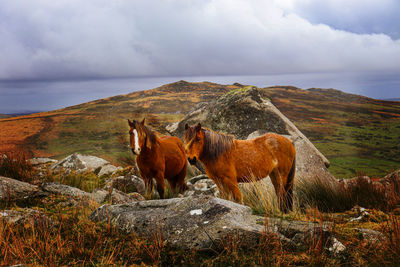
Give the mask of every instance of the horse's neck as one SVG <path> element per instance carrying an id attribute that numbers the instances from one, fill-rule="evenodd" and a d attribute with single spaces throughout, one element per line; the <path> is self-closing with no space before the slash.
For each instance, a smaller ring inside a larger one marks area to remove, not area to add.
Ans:
<path id="1" fill-rule="evenodd" d="M 159 147 L 159 139 L 160 138 L 156 137 L 156 141 L 155 142 L 151 144 L 151 149 L 150 149 L 146 146 L 144 146 L 140 155 L 143 155 L 143 158 L 146 158 L 151 157 L 156 154 L 158 153 Z"/>

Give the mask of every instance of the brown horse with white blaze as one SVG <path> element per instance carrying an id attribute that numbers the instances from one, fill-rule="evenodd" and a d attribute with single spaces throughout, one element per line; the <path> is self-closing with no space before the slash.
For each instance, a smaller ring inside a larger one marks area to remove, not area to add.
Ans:
<path id="1" fill-rule="evenodd" d="M 187 165 L 187 161 L 183 144 L 179 138 L 170 136 L 159 137 L 145 125 L 145 118 L 142 122 L 132 121 L 128 120 L 130 128 L 129 132 L 130 136 L 130 143 L 132 151 L 136 156 L 136 161 L 142 178 L 145 182 L 147 192 L 153 188 L 153 178 L 156 180 L 157 188 L 160 198 L 164 198 L 164 190 L 165 186 L 164 181 L 166 179 L 174 191 L 179 190 L 179 192 L 183 192 L 187 187 L 185 181 Z"/>
<path id="2" fill-rule="evenodd" d="M 208 175 L 217 185 L 220 191 L 232 195 L 237 202 L 242 202 L 242 196 L 238 186 L 238 182 L 249 182 L 259 180 L 269 176 L 274 186 L 276 194 L 278 198 L 280 209 L 285 212 L 292 209 L 293 201 L 293 187 L 295 171 L 295 159 L 296 153 L 295 148 L 290 139 L 274 133 L 268 133 L 250 140 L 238 140 L 231 136 L 218 133 L 206 128 L 202 128 L 200 123 L 194 126 L 185 125 L 185 133 L 186 153 L 191 164 L 194 164 L 198 160 L 203 164 Z"/>

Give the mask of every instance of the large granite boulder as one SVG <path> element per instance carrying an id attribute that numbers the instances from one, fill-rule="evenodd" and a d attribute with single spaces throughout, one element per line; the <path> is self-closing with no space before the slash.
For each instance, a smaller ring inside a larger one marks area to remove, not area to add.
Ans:
<path id="1" fill-rule="evenodd" d="M 221 249 L 227 240 L 236 240 L 238 246 L 250 247 L 258 246 L 260 241 L 265 240 L 272 235 L 285 245 L 297 247 L 321 238 L 322 243 L 327 251 L 336 254 L 344 253 L 345 248 L 328 230 L 327 225 L 320 225 L 316 223 L 288 221 L 278 219 L 261 217 L 252 214 L 251 208 L 233 202 L 210 196 L 201 195 L 182 198 L 143 201 L 122 205 L 104 205 L 100 207 L 90 215 L 90 220 L 109 222 L 121 230 L 128 233 L 133 232 L 143 237 L 148 238 L 159 236 L 167 246 L 183 249 Z"/>
<path id="2" fill-rule="evenodd" d="M 204 103 L 199 105 L 179 122 L 172 125 L 167 126 L 167 130 L 176 136 L 183 137 L 185 124 L 193 125 L 199 122 L 204 126 L 216 131 L 234 135 L 238 139 L 247 139 L 250 135 L 251 139 L 267 132 L 274 132 L 279 134 L 288 136 L 293 142 L 296 148 L 297 153 L 296 158 L 296 172 L 295 181 L 314 179 L 319 179 L 333 182 L 335 179 L 332 174 L 328 171 L 329 162 L 307 138 L 297 128 L 289 119 L 282 114 L 258 88 L 251 86 L 229 92 L 217 99 L 209 103 Z"/>

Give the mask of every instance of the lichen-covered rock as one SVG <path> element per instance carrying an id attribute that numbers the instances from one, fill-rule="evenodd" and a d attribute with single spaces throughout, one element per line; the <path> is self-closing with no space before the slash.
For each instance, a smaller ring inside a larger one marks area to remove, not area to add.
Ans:
<path id="1" fill-rule="evenodd" d="M 74 187 L 62 184 L 55 182 L 46 182 L 41 185 L 41 189 L 46 192 L 54 194 L 58 194 L 72 197 L 78 199 L 89 199 L 91 196 L 91 194 Z"/>
<path id="2" fill-rule="evenodd" d="M 6 203 L 4 202 L 23 201 L 28 201 L 31 199 L 37 198 L 46 195 L 38 186 L 34 185 L 24 182 L 9 178 L 0 176 L 0 202 Z"/>
<path id="3" fill-rule="evenodd" d="M 0 211 L 0 220 L 1 220 L 6 223 L 11 224 L 17 225 L 18 224 L 27 225 L 27 224 L 36 226 L 45 227 L 51 227 L 56 225 L 57 223 L 41 212 L 40 211 L 27 208 L 19 210 L 4 210 Z"/>
<path id="4" fill-rule="evenodd" d="M 105 201 L 106 202 L 113 204 L 124 204 L 146 200 L 143 196 L 138 193 L 133 193 L 127 194 L 118 190 L 114 189 L 110 192 L 110 190 L 109 190 L 98 189 L 94 190 L 91 196 L 94 201 L 102 205 Z"/>
<path id="5" fill-rule="evenodd" d="M 53 164 L 57 163 L 57 160 L 56 160 L 49 158 L 33 158 L 28 160 L 29 163 L 34 166 L 48 164 Z"/>
<path id="6" fill-rule="evenodd" d="M 199 122 L 204 126 L 216 131 L 234 135 L 238 139 L 247 139 L 249 136 L 253 138 L 267 132 L 274 132 L 283 135 L 289 136 L 296 148 L 296 175 L 295 181 L 314 179 L 318 178 L 323 181 L 336 181 L 328 170 L 329 162 L 303 134 L 297 129 L 295 125 L 276 108 L 264 95 L 262 91 L 255 87 L 246 87 L 229 92 L 212 102 L 199 106 L 185 117 L 178 123 L 168 128 L 172 134 L 181 137 L 183 136 L 185 123 L 192 125 Z"/>
<path id="7" fill-rule="evenodd" d="M 264 239 L 269 235 L 273 235 L 286 245 L 293 246 L 303 246 L 309 242 L 321 238 L 326 250 L 332 247 L 334 252 L 341 249 L 336 241 L 336 245 L 326 226 L 308 222 L 290 222 L 280 219 L 268 218 L 252 215 L 251 208 L 229 201 L 209 196 L 202 195 L 182 198 L 143 201 L 121 205 L 103 205 L 90 215 L 90 219 L 94 221 L 109 221 L 118 228 L 127 232 L 134 232 L 140 236 L 150 238 L 157 234 L 164 240 L 166 245 L 182 249 L 215 249 L 222 248 L 227 239 L 236 239 L 239 246 L 252 247 L 257 246 L 260 239 Z"/>
<path id="8" fill-rule="evenodd" d="M 112 165 L 107 161 L 101 158 L 93 156 L 87 155 L 82 155 L 78 153 L 74 153 L 56 163 L 51 166 L 51 169 L 55 172 L 63 172 L 67 174 L 73 171 L 78 172 L 78 173 L 91 171 L 100 176 L 105 175 L 110 175 L 119 169 Z"/>
<path id="9" fill-rule="evenodd" d="M 124 176 L 119 176 L 111 179 L 107 184 L 104 189 L 108 190 L 111 185 L 114 189 L 116 189 L 125 193 L 128 193 L 137 192 L 142 195 L 145 194 L 145 185 L 143 180 L 135 175 L 128 174 Z"/>

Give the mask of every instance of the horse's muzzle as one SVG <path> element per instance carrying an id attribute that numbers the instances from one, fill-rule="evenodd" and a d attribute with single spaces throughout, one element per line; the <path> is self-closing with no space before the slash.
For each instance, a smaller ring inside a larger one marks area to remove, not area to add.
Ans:
<path id="1" fill-rule="evenodd" d="M 136 155 L 138 154 L 134 151 L 136 150 L 132 148 L 131 150 L 134 155 Z"/>
<path id="2" fill-rule="evenodd" d="M 189 158 L 188 156 L 188 160 L 191 165 L 195 165 L 197 161 L 196 158 L 197 157 Z"/>

